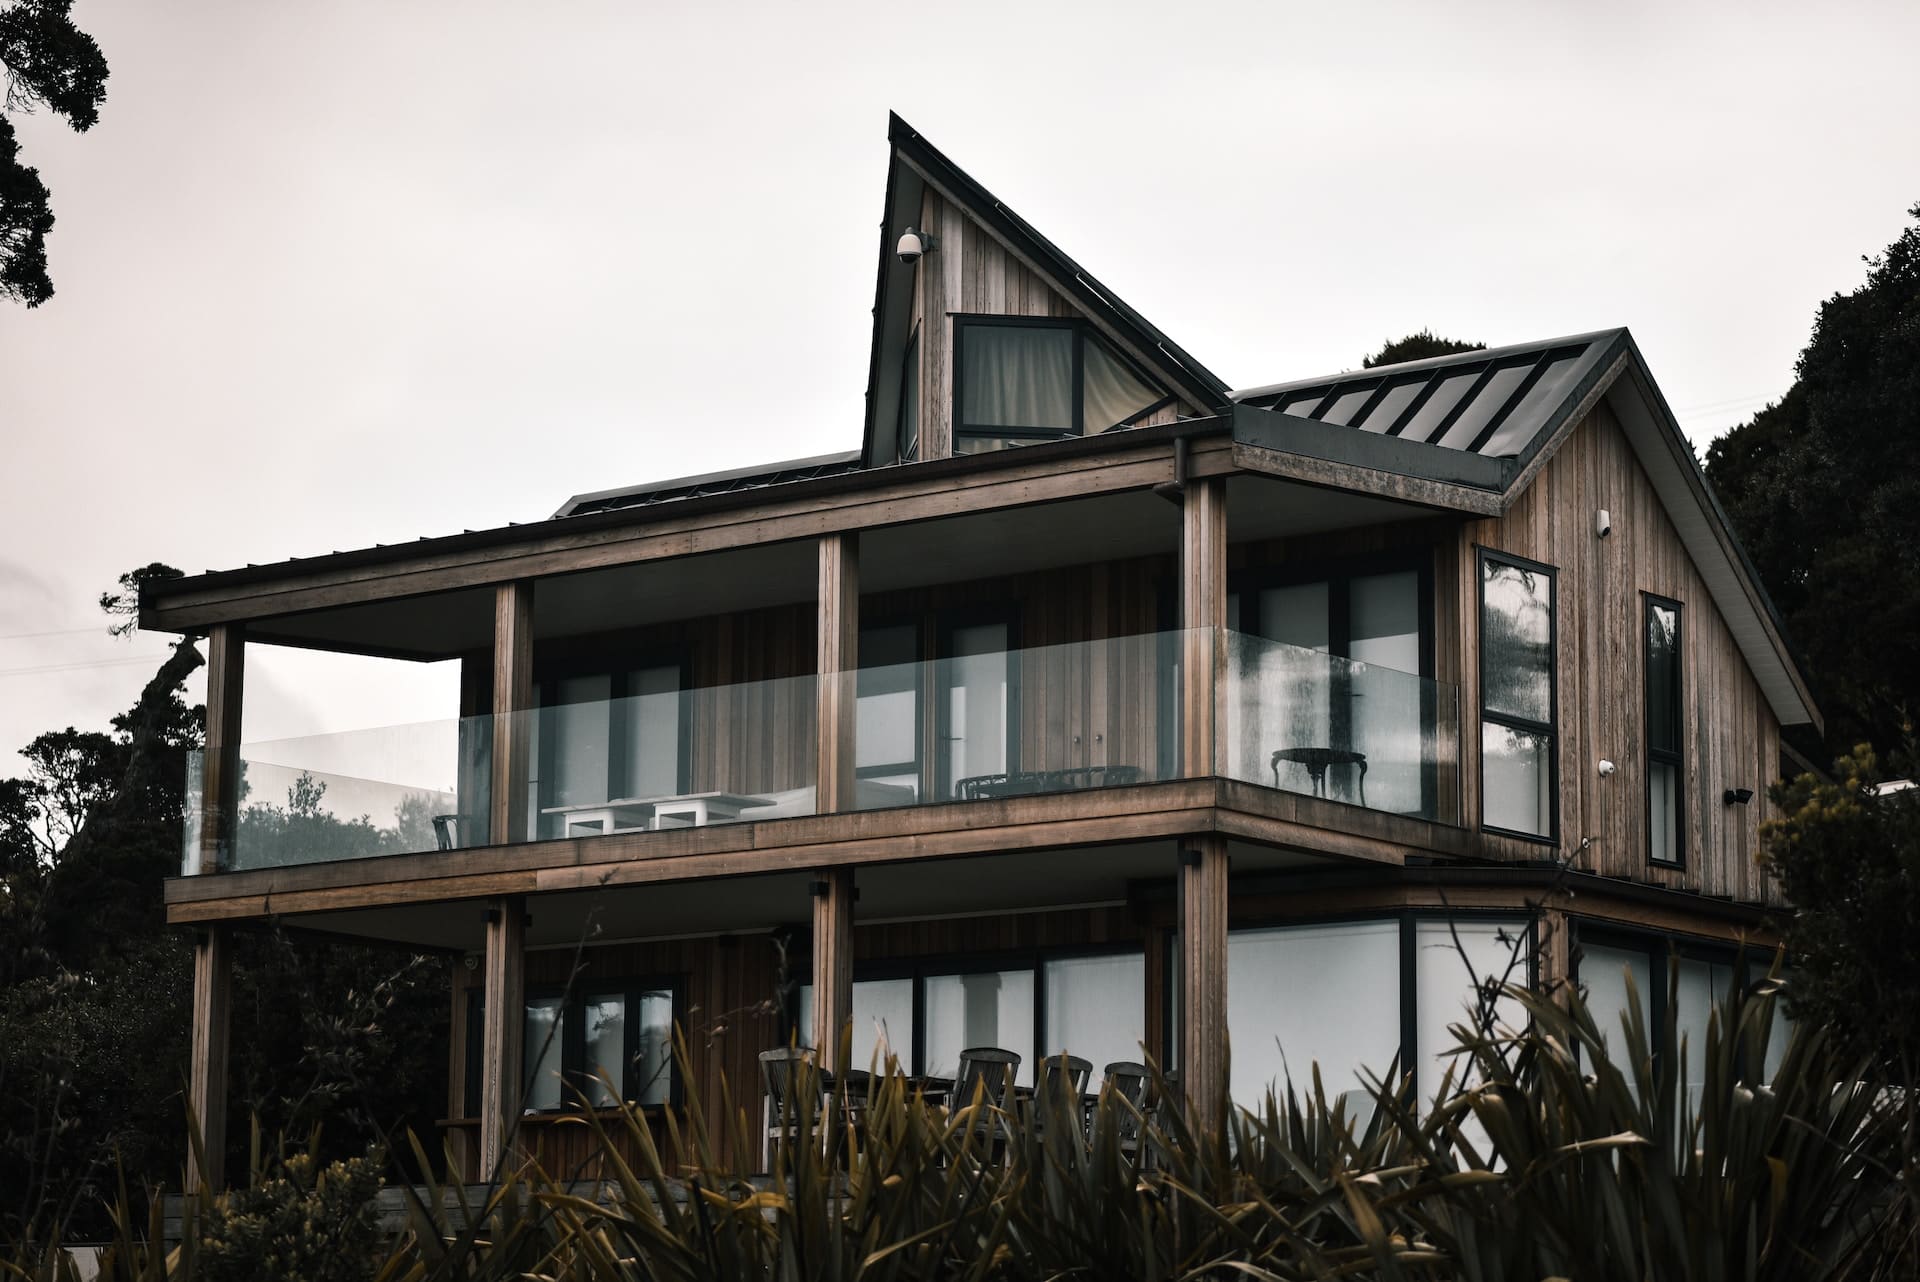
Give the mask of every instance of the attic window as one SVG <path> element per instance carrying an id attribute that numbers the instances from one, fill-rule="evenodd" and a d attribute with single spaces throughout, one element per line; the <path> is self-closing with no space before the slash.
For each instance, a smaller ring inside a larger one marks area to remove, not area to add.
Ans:
<path id="1" fill-rule="evenodd" d="M 1017 317 L 963 317 L 955 319 L 955 453 L 980 452 L 1131 427 L 1173 399 L 1152 385 L 1078 320 Z"/>

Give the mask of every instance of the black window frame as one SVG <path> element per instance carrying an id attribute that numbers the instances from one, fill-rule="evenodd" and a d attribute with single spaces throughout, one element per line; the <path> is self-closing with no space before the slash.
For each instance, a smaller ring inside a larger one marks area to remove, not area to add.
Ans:
<path id="1" fill-rule="evenodd" d="M 1748 991 L 1761 982 L 1774 950 L 1709 940 L 1648 927 L 1568 918 L 1571 979 L 1586 999 L 1585 945 L 1593 944 L 1647 957 L 1650 993 L 1642 993 L 1643 1013 L 1652 1042 L 1651 1050 L 1656 1058 L 1674 1053 L 1677 1048 L 1668 1043 L 1666 1029 L 1671 983 L 1670 972 L 1676 959 L 1726 966 Z M 1774 1035 L 1783 1036 L 1777 1013 Z M 1609 1026 L 1599 1031 L 1608 1034 L 1616 1030 Z"/>
<path id="2" fill-rule="evenodd" d="M 995 314 L 956 313 L 951 316 L 953 361 L 952 409 L 953 454 L 962 454 L 961 441 L 1001 439 L 1039 442 L 1085 437 L 1085 348 L 1090 336 L 1094 341 L 1104 341 L 1086 320 L 1075 317 L 1047 317 Z M 966 331 L 973 326 L 1069 330 L 1073 335 L 1071 427 L 1065 429 L 973 424 L 968 421 L 965 410 Z M 1127 428 L 1176 401 L 1163 389 L 1161 382 L 1109 343 L 1104 343 L 1107 353 L 1131 371 L 1148 389 L 1161 392 L 1161 397 L 1119 423 L 1102 427 L 1095 435 Z"/>
<path id="3" fill-rule="evenodd" d="M 909 629 L 913 635 L 912 660 L 916 670 L 912 692 L 914 700 L 913 760 L 854 767 L 856 780 L 910 774 L 916 779 L 916 804 L 924 804 L 928 795 L 927 748 L 927 658 L 925 649 L 927 630 L 926 622 L 918 613 L 898 615 L 885 615 L 861 621 L 860 633 L 897 628 Z M 856 718 L 858 706 L 860 674 L 872 667 L 893 666 L 867 663 L 866 645 L 861 644 L 858 651 L 855 681 Z"/>
<path id="4" fill-rule="evenodd" d="M 576 985 L 530 985 L 525 990 L 521 1014 L 523 1043 L 519 1087 L 521 1101 L 528 1098 L 525 1034 L 526 1009 L 533 1000 L 560 997 L 562 1103 L 557 1108 L 534 1110 L 539 1117 L 585 1112 L 586 1093 L 593 1081 L 586 1072 L 584 1012 L 586 1002 L 595 998 L 620 995 L 631 1015 L 643 995 L 665 991 L 671 998 L 671 1021 L 676 1030 L 686 1006 L 686 977 L 679 975 L 654 975 L 585 980 Z M 469 988 L 466 1046 L 465 1116 L 478 1117 L 481 1109 L 484 990 Z M 682 1107 L 684 1086 L 677 1059 L 670 1054 L 668 1062 L 668 1099 L 666 1104 L 640 1104 L 629 1097 L 623 1102 L 641 1108 Z M 630 1071 L 639 1050 L 639 1025 L 629 1016 L 624 1030 L 623 1096 L 633 1085 Z"/>
<path id="5" fill-rule="evenodd" d="M 1683 869 L 1687 866 L 1686 749 L 1684 655 L 1686 632 L 1682 602 L 1643 591 L 1643 736 L 1645 833 L 1648 862 L 1658 867 Z M 1653 706 L 1652 653 L 1649 635 L 1655 609 L 1669 609 L 1674 615 L 1673 669 L 1670 713 L 1675 745 L 1672 749 L 1655 747 L 1651 731 Z M 1652 767 L 1656 762 L 1674 767 L 1674 812 L 1673 859 L 1654 858 L 1653 828 Z"/>
<path id="6" fill-rule="evenodd" d="M 1482 832 L 1547 846 L 1558 846 L 1561 814 L 1559 753 L 1560 748 L 1558 682 L 1558 568 L 1501 550 L 1475 544 L 1476 654 L 1479 720 L 1473 749 L 1479 766 L 1477 823 Z M 1491 562 L 1546 576 L 1550 590 L 1548 652 L 1549 706 L 1550 721 L 1543 723 L 1510 714 L 1490 711 L 1487 706 L 1485 623 L 1486 613 L 1486 566 Z M 1486 782 L 1484 725 L 1489 724 L 1547 737 L 1549 809 L 1547 833 L 1539 834 L 1505 828 L 1486 822 Z"/>
<path id="7" fill-rule="evenodd" d="M 538 787 L 535 821 L 542 830 L 547 826 L 540 810 L 551 804 L 556 736 L 548 731 L 550 713 L 563 705 L 557 698 L 561 681 L 601 675 L 609 676 L 609 700 L 607 801 L 623 795 L 615 782 L 626 778 L 625 723 L 634 693 L 628 687 L 634 670 L 671 667 L 679 671 L 676 782 L 677 793 L 691 792 L 692 752 L 692 664 L 686 651 L 677 649 L 668 651 L 641 651 L 615 665 L 603 660 L 581 665 L 570 665 L 541 673 L 536 682 L 538 714 L 543 720 L 539 738 Z"/>
<path id="8" fill-rule="evenodd" d="M 916 325 L 909 337 L 902 354 L 895 431 L 896 461 L 904 463 L 919 461 L 924 415 L 920 414 L 918 369 L 920 329 Z M 906 431 L 910 415 L 914 430 L 911 441 L 907 440 Z"/>
<path id="9" fill-rule="evenodd" d="M 1021 609 L 1013 605 L 995 605 L 938 612 L 935 619 L 935 661 L 930 667 L 929 692 L 933 700 L 934 748 L 931 777 L 925 805 L 960 800 L 953 792 L 949 778 L 951 763 L 951 672 L 955 662 L 954 635 L 962 627 L 1001 624 L 1006 628 L 1007 690 L 1005 773 L 1020 771 L 1022 727 L 1021 714 Z"/>

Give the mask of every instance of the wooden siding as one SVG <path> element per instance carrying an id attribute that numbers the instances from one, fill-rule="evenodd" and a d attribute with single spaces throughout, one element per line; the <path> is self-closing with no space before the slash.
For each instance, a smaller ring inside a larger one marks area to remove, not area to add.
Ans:
<path id="1" fill-rule="evenodd" d="M 1777 774 L 1779 725 L 1612 413 L 1603 405 L 1581 423 L 1502 517 L 1465 524 L 1457 548 L 1452 609 L 1458 611 L 1462 702 L 1466 727 L 1464 778 L 1468 820 L 1476 825 L 1480 814 L 1477 547 L 1512 553 L 1556 568 L 1560 853 L 1569 853 L 1588 835 L 1594 840 L 1578 867 L 1747 902 L 1779 902 L 1778 890 L 1755 861 L 1766 786 Z M 1649 864 L 1645 786 L 1644 593 L 1683 603 L 1683 641 L 1685 866 L 1677 870 Z M 1537 844 L 1487 834 L 1482 840 L 1487 853 L 1513 859 L 1537 859 L 1554 852 Z M 1725 806 L 1722 791 L 1737 786 L 1756 790 L 1751 805 Z M 1602 508 L 1611 513 L 1612 535 L 1597 538 L 1594 518 Z M 1603 780 L 1596 764 L 1603 758 L 1615 762 L 1617 773 Z"/>
<path id="2" fill-rule="evenodd" d="M 920 226 L 938 237 L 938 250 L 920 261 L 911 308 L 911 324 L 918 336 L 921 459 L 949 457 L 952 453 L 954 372 L 951 316 L 956 315 L 1000 315 L 1084 319 L 1082 311 L 1015 256 L 981 224 L 929 186 L 923 198 Z M 1137 426 L 1157 426 L 1194 412 L 1178 401 L 1141 420 Z"/>

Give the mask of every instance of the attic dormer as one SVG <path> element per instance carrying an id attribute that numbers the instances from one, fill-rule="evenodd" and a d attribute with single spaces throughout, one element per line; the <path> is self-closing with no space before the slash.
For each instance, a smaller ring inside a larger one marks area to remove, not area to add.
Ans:
<path id="1" fill-rule="evenodd" d="M 1217 412 L 1228 403 L 1227 388 L 895 117 L 877 295 L 864 457 L 867 466 L 913 462 L 1098 435 Z M 907 234 L 918 253 L 898 253 Z"/>

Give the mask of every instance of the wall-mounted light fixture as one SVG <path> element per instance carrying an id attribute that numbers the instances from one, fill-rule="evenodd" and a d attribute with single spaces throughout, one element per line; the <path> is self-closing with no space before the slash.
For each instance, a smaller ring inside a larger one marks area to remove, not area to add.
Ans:
<path id="1" fill-rule="evenodd" d="M 1744 805 L 1749 803 L 1755 794 L 1751 788 L 1728 788 L 1723 793 L 1723 803 L 1730 806 L 1737 804 Z"/>
<path id="2" fill-rule="evenodd" d="M 902 234 L 896 244 L 896 255 L 903 264 L 912 265 L 927 253 L 933 252 L 937 247 L 936 238 L 930 233 L 917 230 L 910 226 Z"/>

